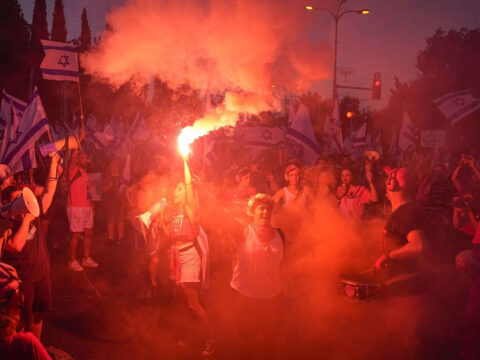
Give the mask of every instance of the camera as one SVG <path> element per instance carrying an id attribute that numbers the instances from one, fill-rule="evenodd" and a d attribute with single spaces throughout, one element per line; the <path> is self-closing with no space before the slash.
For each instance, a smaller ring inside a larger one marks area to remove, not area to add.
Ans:
<path id="1" fill-rule="evenodd" d="M 452 203 L 453 207 L 460 209 L 465 209 L 470 207 L 472 203 L 472 200 L 469 198 L 454 198 Z"/>
<path id="2" fill-rule="evenodd" d="M 474 161 L 472 155 L 468 154 L 462 154 L 461 157 L 461 162 L 464 166 L 468 166 L 470 162 Z"/>

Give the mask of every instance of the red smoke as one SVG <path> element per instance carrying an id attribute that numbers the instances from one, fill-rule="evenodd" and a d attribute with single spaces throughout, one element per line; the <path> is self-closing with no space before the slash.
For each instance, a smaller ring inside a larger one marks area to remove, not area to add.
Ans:
<path id="1" fill-rule="evenodd" d="M 273 85 L 290 89 L 307 88 L 312 82 L 329 76 L 331 49 L 326 43 L 311 43 L 308 38 L 308 24 L 311 19 L 300 2 L 293 0 L 277 1 L 240 0 L 234 1 L 213 0 L 207 1 L 181 1 L 133 0 L 114 10 L 108 18 L 114 30 L 103 39 L 99 47 L 86 56 L 82 61 L 88 72 L 107 80 L 117 87 L 133 78 L 139 83 L 145 83 L 151 76 L 157 76 L 174 88 L 180 84 L 189 83 L 193 88 L 212 91 L 239 90 L 260 93 L 270 92 Z"/>

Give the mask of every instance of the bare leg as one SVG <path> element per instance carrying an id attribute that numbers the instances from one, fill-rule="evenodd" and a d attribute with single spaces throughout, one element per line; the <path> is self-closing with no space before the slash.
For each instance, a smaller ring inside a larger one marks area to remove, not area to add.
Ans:
<path id="1" fill-rule="evenodd" d="M 210 325 L 209 319 L 206 311 L 199 301 L 199 296 L 198 289 L 192 287 L 188 287 L 184 289 L 188 308 L 197 316 L 200 321 L 202 326 L 209 338 L 213 338 L 213 331 Z"/>
<path id="2" fill-rule="evenodd" d="M 76 260 L 76 255 L 78 243 L 79 238 L 82 233 L 80 232 L 73 232 L 70 244 L 70 258 L 71 262 L 77 261 Z"/>
<path id="3" fill-rule="evenodd" d="M 91 246 L 93 232 L 93 229 L 85 229 L 84 236 L 83 244 L 84 246 L 84 257 L 86 260 L 89 256 L 90 258 Z"/>
<path id="4" fill-rule="evenodd" d="M 153 288 L 157 286 L 157 281 L 159 269 L 159 264 L 160 260 L 159 257 L 155 256 L 150 259 L 149 268 L 150 281 Z"/>
<path id="5" fill-rule="evenodd" d="M 43 325 L 43 320 L 41 314 L 37 312 L 33 312 L 33 321 L 27 325 L 29 326 L 25 329 L 30 332 L 39 340 L 41 340 L 41 336 Z"/>
<path id="6" fill-rule="evenodd" d="M 112 240 L 114 239 L 114 235 L 115 225 L 114 223 L 108 223 L 107 228 L 108 236 L 108 240 Z"/>

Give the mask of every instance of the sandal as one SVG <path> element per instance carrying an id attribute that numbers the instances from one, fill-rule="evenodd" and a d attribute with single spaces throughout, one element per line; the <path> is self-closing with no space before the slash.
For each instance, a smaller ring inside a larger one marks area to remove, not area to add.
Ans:
<path id="1" fill-rule="evenodd" d="M 208 338 L 205 344 L 204 350 L 202 351 L 201 355 L 206 357 L 210 356 L 214 354 L 216 350 L 216 344 L 215 339 L 211 338 Z"/>

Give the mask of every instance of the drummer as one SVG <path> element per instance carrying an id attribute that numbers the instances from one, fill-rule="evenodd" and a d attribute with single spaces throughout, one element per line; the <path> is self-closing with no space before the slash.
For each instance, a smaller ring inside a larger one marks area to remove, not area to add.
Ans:
<path id="1" fill-rule="evenodd" d="M 422 210 L 413 200 L 414 188 L 414 174 L 405 167 L 392 169 L 387 167 L 385 171 L 389 175 L 386 183 L 387 197 L 392 206 L 392 213 L 387 220 L 384 232 L 384 245 L 383 254 L 375 261 L 374 268 L 377 273 L 382 270 L 387 275 L 387 284 L 393 284 L 389 288 L 392 294 L 399 293 L 416 293 L 423 290 L 424 286 L 422 282 L 420 267 L 422 255 L 426 244 L 425 231 L 427 224 L 426 218 Z"/>

